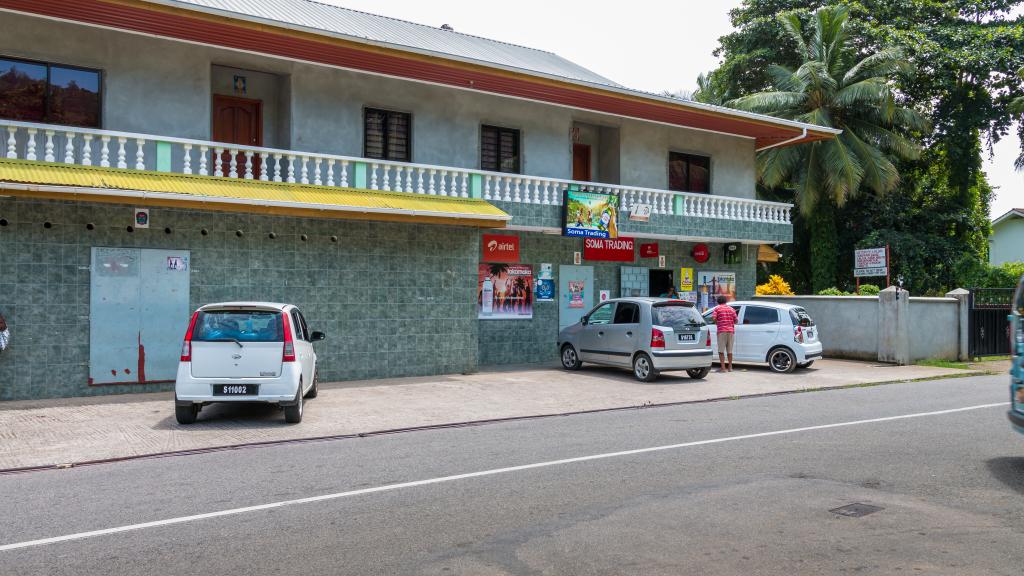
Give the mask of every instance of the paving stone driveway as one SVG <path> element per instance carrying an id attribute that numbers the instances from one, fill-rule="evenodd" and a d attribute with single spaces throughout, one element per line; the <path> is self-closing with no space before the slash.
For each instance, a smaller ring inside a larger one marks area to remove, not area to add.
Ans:
<path id="1" fill-rule="evenodd" d="M 287 426 L 279 409 L 261 405 L 211 405 L 203 409 L 196 424 L 179 427 L 173 416 L 172 394 L 164 393 L 0 403 L 0 469 L 49 465 L 250 443 L 359 433 L 461 422 L 715 399 L 974 373 L 962 370 L 919 366 L 896 366 L 840 360 L 819 360 L 811 368 L 788 374 L 775 374 L 763 367 L 738 367 L 734 373 L 711 373 L 705 381 L 692 380 L 683 373 L 666 374 L 654 383 L 637 382 L 628 371 L 586 366 L 577 373 L 549 367 L 531 367 L 448 376 L 321 384 L 319 397 L 307 403 L 303 423 Z"/>

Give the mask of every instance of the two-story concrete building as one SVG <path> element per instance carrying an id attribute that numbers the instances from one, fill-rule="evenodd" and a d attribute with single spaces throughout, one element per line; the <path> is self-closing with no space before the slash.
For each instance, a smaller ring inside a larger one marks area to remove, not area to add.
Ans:
<path id="1" fill-rule="evenodd" d="M 790 205 L 755 199 L 756 151 L 834 137 L 828 129 L 630 90 L 552 53 L 302 0 L 0 0 L 0 310 L 11 325 L 12 347 L 0 356 L 0 400 L 168 389 L 190 311 L 205 303 L 232 300 L 295 302 L 329 339 L 318 346 L 322 380 L 466 372 L 481 366 L 554 360 L 557 330 L 597 303 L 598 295 L 645 294 L 714 276 L 741 297 L 752 295 L 758 246 L 791 242 Z M 609 227 L 623 240 L 605 250 L 584 248 L 585 239 L 566 235 L 566 194 L 587 192 L 614 209 Z M 509 249 L 497 257 L 490 240 Z M 495 299 L 484 312 L 483 291 Z"/>

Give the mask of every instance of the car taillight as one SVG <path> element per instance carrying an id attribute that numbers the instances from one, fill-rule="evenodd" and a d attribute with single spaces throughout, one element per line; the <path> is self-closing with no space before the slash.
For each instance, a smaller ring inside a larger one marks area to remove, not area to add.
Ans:
<path id="1" fill-rule="evenodd" d="M 180 361 L 187 362 L 191 362 L 191 343 L 194 329 L 197 319 L 198 311 L 193 314 L 193 315 L 190 321 L 186 334 L 184 338 L 181 352 Z"/>
<path id="2" fill-rule="evenodd" d="M 296 362 L 294 345 L 290 326 L 289 317 L 287 313 L 282 312 L 282 323 L 284 334 L 284 341 L 282 362 Z"/>
<path id="3" fill-rule="evenodd" d="M 801 326 L 796 326 L 794 332 L 794 338 L 795 342 L 800 343 L 804 343 L 804 336 L 803 331 Z"/>
<path id="4" fill-rule="evenodd" d="M 711 346 L 711 332 L 712 331 L 708 330 L 705 344 L 706 348 Z"/>
<path id="5" fill-rule="evenodd" d="M 663 333 L 660 329 L 652 328 L 651 339 L 650 345 L 652 349 L 665 349 L 665 338 Z"/>

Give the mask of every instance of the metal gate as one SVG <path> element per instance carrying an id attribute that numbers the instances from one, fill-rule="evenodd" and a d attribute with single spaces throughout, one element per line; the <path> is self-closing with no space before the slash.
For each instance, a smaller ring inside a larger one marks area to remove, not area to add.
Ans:
<path id="1" fill-rule="evenodd" d="M 1011 309 L 1011 303 L 1014 292 L 1014 288 L 978 288 L 970 290 L 969 327 L 969 356 L 974 357 L 1008 355 L 1010 350 L 1009 343 L 1010 325 L 1008 319 Z"/>

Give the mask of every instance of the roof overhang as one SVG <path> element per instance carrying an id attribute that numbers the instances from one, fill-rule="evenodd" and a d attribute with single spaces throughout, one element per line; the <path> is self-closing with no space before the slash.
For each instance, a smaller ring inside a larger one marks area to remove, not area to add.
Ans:
<path id="1" fill-rule="evenodd" d="M 1024 218 L 1024 209 L 1014 208 L 1001 215 L 991 222 L 991 225 L 994 226 L 1002 222 L 1014 217 L 1020 218 Z"/>
<path id="2" fill-rule="evenodd" d="M 272 20 L 252 17 L 166 0 L 0 0 L 0 9 L 158 37 L 266 55 L 421 82 L 587 110 L 659 123 L 755 139 L 757 149 L 829 139 L 841 132 L 833 129 L 715 106 L 664 97 L 618 87 L 573 80 L 461 58 L 290 25 Z"/>
<path id="3" fill-rule="evenodd" d="M 200 176 L 2 159 L 0 163 L 0 193 L 52 199 L 184 208 L 308 217 L 410 222 L 492 228 L 503 228 L 512 217 L 484 200 L 421 195 L 402 192 L 387 192 Z"/>

